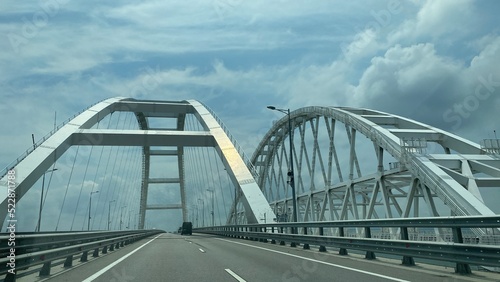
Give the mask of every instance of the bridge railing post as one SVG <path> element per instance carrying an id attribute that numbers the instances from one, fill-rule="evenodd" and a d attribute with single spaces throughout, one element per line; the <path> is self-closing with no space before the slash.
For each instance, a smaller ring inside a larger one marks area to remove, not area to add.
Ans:
<path id="1" fill-rule="evenodd" d="M 309 228 L 305 227 L 303 229 L 303 235 L 308 235 L 308 229 Z M 304 243 L 303 248 L 304 249 L 310 249 L 310 247 L 308 243 Z"/>
<path id="2" fill-rule="evenodd" d="M 283 234 L 284 232 L 284 227 L 280 227 L 280 232 L 279 233 Z M 281 240 L 280 241 L 280 245 L 285 245 L 285 241 Z"/>
<path id="3" fill-rule="evenodd" d="M 409 256 L 403 256 L 402 260 L 402 264 L 408 266 L 414 266 L 415 264 L 413 257 Z M 406 227 L 401 227 L 401 240 L 409 240 L 408 228 Z M 408 243 L 407 246 L 409 245 Z"/>
<path id="4" fill-rule="evenodd" d="M 348 253 L 346 248 L 340 248 L 339 251 L 339 255 L 347 255 Z M 344 227 L 339 227 L 338 230 L 339 228 L 338 232 L 339 230 L 339 235 L 340 237 L 344 237 L 345 236 L 344 231 Z"/>
<path id="5" fill-rule="evenodd" d="M 42 267 L 40 271 L 39 272 L 39 276 L 49 276 L 51 271 L 51 261 L 47 261 L 49 262 L 45 262 Z"/>
<path id="6" fill-rule="evenodd" d="M 457 262 L 456 265 L 455 269 L 455 273 L 464 274 L 471 274 L 471 269 L 469 264 Z M 452 228 L 453 239 L 454 243 L 458 243 L 462 244 L 463 242 L 463 238 L 462 231 L 460 227 L 456 227 Z"/>
<path id="7" fill-rule="evenodd" d="M 365 259 L 367 259 L 371 260 L 376 258 L 375 253 L 372 251 L 367 251 L 365 255 Z M 371 238 L 371 229 L 370 227 L 366 227 L 364 228 L 365 234 L 365 238 Z"/>
<path id="8" fill-rule="evenodd" d="M 275 233 L 275 228 L 273 225 L 271 228 L 271 233 Z M 271 239 L 271 244 L 276 244 L 276 239 L 275 241 L 274 236 L 272 240 Z"/>
<path id="9" fill-rule="evenodd" d="M 326 247 L 324 245 L 320 245 L 319 250 L 319 252 L 326 252 Z M 324 235 L 324 229 L 323 227 L 319 227 L 319 235 L 322 236 Z"/>

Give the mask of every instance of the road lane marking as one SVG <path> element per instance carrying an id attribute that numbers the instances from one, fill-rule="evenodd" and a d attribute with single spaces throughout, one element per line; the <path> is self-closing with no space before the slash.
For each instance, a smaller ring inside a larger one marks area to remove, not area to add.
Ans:
<path id="1" fill-rule="evenodd" d="M 160 234 L 158 235 L 149 241 L 145 243 L 126 255 L 116 261 L 104 268 L 97 272 L 93 275 L 82 281 L 83 282 L 90 282 L 94 280 L 116 265 L 130 256 L 157 238 L 163 234 Z"/>
<path id="2" fill-rule="evenodd" d="M 238 275 L 236 273 L 229 269 L 225 269 L 226 273 L 227 272 L 237 280 L 237 281 L 242 282 L 246 282 L 246 280 L 245 280 Z"/>
<path id="3" fill-rule="evenodd" d="M 216 239 L 224 241 L 231 243 L 238 244 L 263 250 L 293 257 L 302 259 L 319 263 L 344 269 L 365 274 L 395 281 L 402 282 L 410 282 L 407 280 L 405 280 L 393 277 L 383 275 L 371 272 L 361 270 L 336 264 L 326 262 L 318 260 L 300 256 L 292 254 L 274 250 L 261 247 L 233 241 L 219 238 L 216 238 Z"/>
<path id="4" fill-rule="evenodd" d="M 205 253 L 205 251 L 203 249 L 199 248 L 200 252 Z"/>

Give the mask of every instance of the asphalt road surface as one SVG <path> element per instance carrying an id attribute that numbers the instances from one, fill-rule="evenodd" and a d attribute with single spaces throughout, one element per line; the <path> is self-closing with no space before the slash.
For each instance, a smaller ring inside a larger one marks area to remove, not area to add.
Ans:
<path id="1" fill-rule="evenodd" d="M 402 266 L 399 262 L 380 259 L 369 261 L 360 256 L 350 255 L 340 257 L 335 249 L 328 253 L 320 253 L 315 249 L 307 250 L 253 241 L 196 234 L 189 236 L 165 233 L 133 244 L 74 267 L 70 270 L 65 270 L 60 266 L 53 266 L 53 276 L 42 278 L 35 275 L 19 279 L 17 281 L 109 281 L 113 282 L 136 281 L 282 281 L 298 282 L 303 281 L 423 281 L 427 282 L 438 281 L 500 281 L 500 276 L 484 276 L 480 273 L 469 276 L 461 276 L 453 273 L 453 269 L 440 267 L 431 268 L 418 265 L 413 267 Z"/>

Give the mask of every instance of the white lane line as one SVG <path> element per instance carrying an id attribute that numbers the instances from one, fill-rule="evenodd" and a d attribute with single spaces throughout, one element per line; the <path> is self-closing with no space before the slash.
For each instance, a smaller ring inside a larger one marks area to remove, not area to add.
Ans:
<path id="1" fill-rule="evenodd" d="M 93 275 L 82 281 L 83 282 L 90 282 L 94 280 L 116 265 L 130 256 L 157 238 L 163 234 L 160 234 L 158 235 L 149 241 L 145 243 L 126 255 L 116 261 L 104 268 L 97 272 Z"/>
<path id="2" fill-rule="evenodd" d="M 231 270 L 229 269 L 225 269 L 226 273 L 227 272 L 237 280 L 237 281 L 242 282 L 246 282 L 246 280 L 245 280 L 239 276 Z"/>
<path id="3" fill-rule="evenodd" d="M 200 252 L 205 253 L 205 251 L 203 249 L 199 248 Z"/>
<path id="4" fill-rule="evenodd" d="M 402 282 L 410 282 L 407 280 L 405 280 L 388 276 L 361 270 L 336 264 L 326 262 L 309 258 L 296 255 L 279 251 L 274 250 L 242 243 L 228 240 L 219 238 L 216 238 L 219 240 L 242 245 L 255 248 L 285 255 L 298 258 L 323 264 L 336 267 L 341 268 L 352 271 L 383 278 L 395 281 Z"/>

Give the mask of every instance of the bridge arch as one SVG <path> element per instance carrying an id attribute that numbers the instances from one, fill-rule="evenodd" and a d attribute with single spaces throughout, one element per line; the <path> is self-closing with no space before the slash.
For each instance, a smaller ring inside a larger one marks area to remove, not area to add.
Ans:
<path id="1" fill-rule="evenodd" d="M 475 143 L 440 129 L 403 117 L 369 109 L 315 106 L 301 108 L 291 112 L 292 137 L 288 133 L 288 115 L 282 118 L 275 123 L 260 143 L 251 159 L 259 174 L 258 183 L 278 217 L 284 221 L 289 221 L 293 201 L 286 173 L 290 167 L 288 138 L 292 138 L 294 167 L 299 221 L 362 219 L 385 217 L 389 218 L 423 216 L 422 204 L 429 216 L 452 215 L 493 215 L 493 211 L 485 204 L 479 188 L 486 187 L 500 188 L 500 161 L 498 157 L 490 154 Z M 358 149 L 358 136 L 365 137 L 376 157 L 367 165 L 372 168 L 368 174 L 362 173 L 361 166 L 368 148 Z M 435 206 L 437 198 L 448 210 L 446 215 Z M 340 124 L 345 127 L 345 133 L 339 134 Z M 430 147 L 439 152 L 427 152 Z M 346 154 L 342 162 L 341 150 Z"/>
<path id="2" fill-rule="evenodd" d="M 182 209 L 183 220 L 187 221 L 187 209 L 185 200 L 183 148 L 188 147 L 214 147 L 220 158 L 231 180 L 239 192 L 239 200 L 244 208 L 243 217 L 247 223 L 257 223 L 262 221 L 262 213 L 273 217 L 273 212 L 255 181 L 251 171 L 217 118 L 212 115 L 211 111 L 199 102 L 194 100 L 182 101 L 159 101 L 137 100 L 129 98 L 117 97 L 99 102 L 79 114 L 43 140 L 1 172 L 1 186 L 7 186 L 7 172 L 13 169 L 16 173 L 16 195 L 18 202 L 33 185 L 64 153 L 69 148 L 76 145 L 101 146 L 138 146 L 143 147 L 143 163 L 139 228 L 143 228 L 146 210 L 160 208 L 164 209 L 177 208 Z M 170 154 L 178 157 L 179 177 L 176 181 L 180 184 L 182 205 L 175 207 L 152 207 L 147 204 L 148 185 L 152 182 L 157 183 L 174 180 L 170 179 L 150 179 L 149 175 L 150 165 L 150 157 L 156 154 L 163 155 Z M 94 125 L 110 114 L 119 111 L 135 113 L 139 126 L 139 130 L 114 130 L 93 128 Z M 150 128 L 147 117 L 166 118 L 177 118 L 176 128 L 162 129 Z M 204 129 L 203 131 L 186 131 L 184 125 L 186 114 L 193 114 Z M 2 222 L 6 218 L 8 200 L 7 189 L 3 189 L 2 200 L 0 206 Z M 152 150 L 152 146 L 174 146 L 176 150 L 164 151 Z"/>

